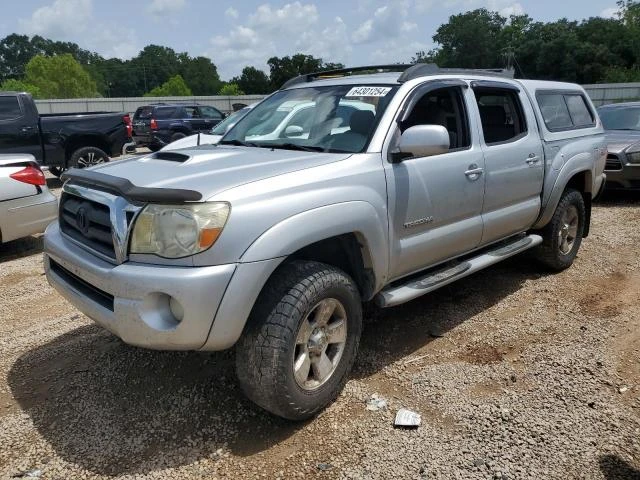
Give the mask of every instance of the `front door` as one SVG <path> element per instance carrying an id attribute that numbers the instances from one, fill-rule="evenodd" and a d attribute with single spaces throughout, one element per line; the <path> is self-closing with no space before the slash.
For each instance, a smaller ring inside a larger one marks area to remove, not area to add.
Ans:
<path id="1" fill-rule="evenodd" d="M 404 159 L 399 162 L 387 163 L 385 167 L 388 187 L 391 248 L 391 280 L 396 279 L 437 264 L 476 248 L 481 240 L 483 227 L 482 210 L 485 184 L 484 169 L 484 158 L 476 132 L 469 127 L 469 104 L 474 101 L 472 92 L 462 81 L 455 85 L 437 84 L 432 83 L 419 87 L 409 99 L 397 127 L 390 150 L 405 129 L 415 125 L 434 124 L 446 127 L 450 137 L 450 152 L 429 157 Z"/>
<path id="2" fill-rule="evenodd" d="M 476 100 L 478 118 L 482 128 L 481 142 L 485 157 L 486 169 L 486 189 L 483 212 L 484 229 L 482 244 L 488 244 L 526 230 L 532 226 L 539 215 L 541 204 L 541 194 L 544 177 L 544 156 L 542 143 L 535 122 L 526 120 L 535 118 L 531 104 L 524 92 L 510 84 L 499 82 L 476 82 L 472 84 Z"/>

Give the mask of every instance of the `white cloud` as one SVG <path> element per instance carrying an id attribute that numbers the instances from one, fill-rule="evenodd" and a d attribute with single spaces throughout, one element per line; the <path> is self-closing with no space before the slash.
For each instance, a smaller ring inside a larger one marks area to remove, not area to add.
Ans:
<path id="1" fill-rule="evenodd" d="M 31 34 L 37 34 L 48 38 L 63 39 L 69 39 L 72 32 L 81 32 L 86 31 L 92 17 L 92 0 L 56 0 L 50 5 L 44 6 L 35 10 L 29 19 L 23 19 L 18 22 L 24 32 Z"/>
<path id="2" fill-rule="evenodd" d="M 500 15 L 504 17 L 508 18 L 513 15 L 517 15 L 516 16 L 525 14 L 524 7 L 519 3 L 515 3 L 505 7 L 499 10 Z"/>
<path id="3" fill-rule="evenodd" d="M 372 17 L 361 24 L 352 35 L 352 41 L 356 44 L 370 43 L 395 38 L 417 26 L 416 24 L 405 21 L 409 13 L 409 6 L 408 2 L 398 1 L 391 4 L 385 5 L 376 9 Z"/>
<path id="4" fill-rule="evenodd" d="M 152 0 L 152 1 L 147 8 L 147 11 L 151 14 L 158 17 L 170 15 L 174 14 L 179 11 L 183 9 L 186 5 L 186 0 Z"/>
<path id="5" fill-rule="evenodd" d="M 617 18 L 619 14 L 620 11 L 618 7 L 611 7 L 606 9 L 605 9 L 600 13 L 600 17 L 607 18 Z"/>
<path id="6" fill-rule="evenodd" d="M 239 16 L 239 11 L 232 7 L 229 7 L 225 12 L 225 16 L 232 19 L 237 19 Z"/>

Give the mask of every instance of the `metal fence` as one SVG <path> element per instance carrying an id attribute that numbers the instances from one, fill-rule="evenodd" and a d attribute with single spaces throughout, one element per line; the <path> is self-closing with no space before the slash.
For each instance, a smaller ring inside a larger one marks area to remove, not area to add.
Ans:
<path id="1" fill-rule="evenodd" d="M 232 112 L 234 103 L 251 104 L 263 99 L 265 95 L 247 95 L 243 96 L 202 96 L 180 97 L 146 97 L 112 98 L 66 99 L 42 100 L 36 100 L 36 105 L 41 114 L 54 113 L 65 113 L 99 111 L 127 112 L 132 114 L 138 107 L 152 103 L 177 103 L 192 102 L 215 107 L 224 112 Z M 596 106 L 611 103 L 640 100 L 640 83 L 627 83 L 625 84 L 597 84 L 584 86 Z"/>
<path id="2" fill-rule="evenodd" d="M 134 113 L 138 107 L 155 103 L 180 103 L 191 102 L 215 107 L 226 113 L 233 111 L 233 104 L 237 103 L 248 104 L 254 103 L 264 98 L 264 95 L 246 95 L 244 96 L 201 96 L 179 97 L 146 97 L 112 98 L 65 99 L 35 100 L 40 114 L 48 114 L 101 111 Z"/>
<path id="3" fill-rule="evenodd" d="M 596 106 L 600 106 L 605 104 L 635 101 L 640 101 L 640 83 L 622 83 L 618 84 L 606 84 L 584 85 L 585 89 Z"/>

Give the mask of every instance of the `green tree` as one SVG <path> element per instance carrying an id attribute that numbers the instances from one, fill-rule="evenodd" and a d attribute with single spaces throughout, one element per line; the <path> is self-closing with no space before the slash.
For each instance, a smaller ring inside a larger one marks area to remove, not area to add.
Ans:
<path id="1" fill-rule="evenodd" d="M 209 58 L 200 56 L 194 58 L 190 57 L 185 53 L 179 54 L 180 66 L 180 71 L 185 81 L 192 91 L 194 95 L 215 95 L 224 83 L 221 81 L 216 67 Z"/>
<path id="2" fill-rule="evenodd" d="M 150 91 L 166 82 L 172 77 L 180 73 L 180 61 L 177 53 L 171 48 L 155 45 L 148 45 L 135 57 L 128 62 L 128 67 L 134 70 L 136 75 L 139 76 L 143 88 L 142 91 Z"/>
<path id="3" fill-rule="evenodd" d="M 340 68 L 344 65 L 337 63 L 323 63 L 322 58 L 316 58 L 310 55 L 300 54 L 296 54 L 292 56 L 278 57 L 271 57 L 267 62 L 270 69 L 270 74 L 271 90 L 278 90 L 287 81 L 295 76 Z"/>
<path id="4" fill-rule="evenodd" d="M 33 85 L 21 80 L 12 79 L 8 79 L 0 84 L 0 91 L 5 91 L 28 92 L 35 98 L 43 98 L 39 88 Z"/>
<path id="5" fill-rule="evenodd" d="M 244 93 L 236 83 L 226 83 L 220 90 L 218 94 L 218 95 L 225 96 L 239 96 L 244 95 Z"/>
<path id="6" fill-rule="evenodd" d="M 39 95 L 43 98 L 75 98 L 94 97 L 98 96 L 96 83 L 70 53 L 51 57 L 37 55 L 30 60 L 25 69 L 26 74 L 24 80 L 27 84 L 35 86 L 39 91 Z"/>
<path id="7" fill-rule="evenodd" d="M 143 96 L 150 97 L 173 96 L 191 96 L 192 92 L 185 82 L 181 75 L 175 75 L 160 86 L 156 87 Z"/>
<path id="8" fill-rule="evenodd" d="M 270 81 L 266 73 L 252 66 L 247 66 L 242 70 L 242 74 L 238 77 L 232 78 L 231 83 L 237 84 L 240 89 L 247 94 L 266 94 L 272 92 Z"/>

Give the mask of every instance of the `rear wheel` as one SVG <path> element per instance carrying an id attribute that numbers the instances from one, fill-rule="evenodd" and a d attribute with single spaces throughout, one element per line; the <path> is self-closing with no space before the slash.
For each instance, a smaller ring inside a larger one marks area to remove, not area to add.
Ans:
<path id="1" fill-rule="evenodd" d="M 80 148 L 73 152 L 68 162 L 68 166 L 71 168 L 86 168 L 108 162 L 110 157 L 102 150 L 96 147 L 89 146 Z"/>
<path id="2" fill-rule="evenodd" d="M 571 266 L 576 257 L 582 241 L 586 216 L 586 210 L 584 200 L 580 192 L 573 189 L 568 189 L 563 193 L 556 210 L 549 224 L 542 230 L 543 242 L 536 251 L 538 259 L 553 271 L 561 271 Z"/>
<path id="3" fill-rule="evenodd" d="M 180 139 L 185 138 L 187 135 L 181 132 L 175 132 L 171 137 L 171 142 L 173 142 Z"/>
<path id="4" fill-rule="evenodd" d="M 362 327 L 362 309 L 359 293 L 352 279 L 345 273 L 334 267 L 316 262 L 294 261 L 280 268 L 269 281 L 254 306 L 247 328 L 237 347 L 236 366 L 239 382 L 246 395 L 265 410 L 291 420 L 302 420 L 312 417 L 335 399 L 342 389 L 355 359 Z"/>

